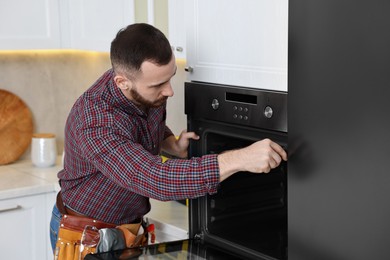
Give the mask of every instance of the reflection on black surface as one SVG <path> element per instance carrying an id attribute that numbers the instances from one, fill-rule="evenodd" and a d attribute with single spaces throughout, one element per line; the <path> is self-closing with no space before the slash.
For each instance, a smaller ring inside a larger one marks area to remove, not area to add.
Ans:
<path id="1" fill-rule="evenodd" d="M 229 180 L 221 184 L 221 191 L 213 196 L 209 196 L 207 200 L 208 212 L 207 226 L 209 234 L 246 247 L 270 256 L 280 259 L 284 259 L 286 254 L 287 240 L 287 212 L 286 203 L 284 199 L 286 191 L 280 176 L 276 171 L 268 175 L 260 176 L 253 174 L 245 173 L 241 173 L 234 176 Z M 239 183 L 240 189 L 238 189 L 234 183 Z"/>
<path id="2" fill-rule="evenodd" d="M 119 259 L 123 260 L 136 259 L 142 260 L 167 259 L 173 260 L 178 259 L 194 259 L 201 260 L 205 259 L 222 260 L 240 260 L 241 258 L 235 256 L 219 250 L 212 246 L 203 244 L 199 241 L 195 240 L 182 240 L 184 241 L 179 241 L 157 244 L 139 248 L 135 248 L 115 251 L 86 256 L 85 260 L 115 260 Z"/>

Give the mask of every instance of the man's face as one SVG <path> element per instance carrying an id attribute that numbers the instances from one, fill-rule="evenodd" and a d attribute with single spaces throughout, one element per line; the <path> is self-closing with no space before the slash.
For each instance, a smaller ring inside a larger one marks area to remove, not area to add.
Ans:
<path id="1" fill-rule="evenodd" d="M 158 107 L 162 105 L 167 101 L 168 97 L 172 97 L 174 93 L 170 82 L 171 78 L 175 75 L 176 71 L 176 65 L 174 56 L 173 55 L 171 61 L 166 65 L 159 66 L 149 61 L 145 61 L 141 66 L 141 72 L 137 74 L 135 78 L 131 81 L 129 80 L 127 81 L 128 87 L 127 91 L 125 90 L 124 94 L 132 101 L 137 105 L 144 109 L 147 109 L 153 107 Z"/>

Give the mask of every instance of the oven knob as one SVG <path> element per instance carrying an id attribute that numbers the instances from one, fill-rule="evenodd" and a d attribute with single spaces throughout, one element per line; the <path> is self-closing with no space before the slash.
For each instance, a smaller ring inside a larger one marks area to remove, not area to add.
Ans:
<path id="1" fill-rule="evenodd" d="M 214 110 L 217 110 L 219 107 L 219 103 L 218 99 L 214 99 L 213 98 L 212 103 L 211 105 Z"/>
<path id="2" fill-rule="evenodd" d="M 268 118 L 271 118 L 273 115 L 273 111 L 271 107 L 270 106 L 266 106 L 264 110 L 264 116 Z"/>

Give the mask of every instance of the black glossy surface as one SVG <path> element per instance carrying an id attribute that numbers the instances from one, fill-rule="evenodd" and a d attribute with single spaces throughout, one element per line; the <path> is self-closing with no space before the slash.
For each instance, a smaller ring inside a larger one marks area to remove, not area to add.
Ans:
<path id="1" fill-rule="evenodd" d="M 389 161 L 390 157 L 390 101 L 390 1 L 382 0 L 291 0 L 289 4 L 289 53 L 288 88 L 289 172 L 288 176 L 289 220 L 289 259 L 296 260 L 330 260 L 388 259 L 388 249 L 390 229 L 389 217 L 390 177 Z"/>
<path id="2" fill-rule="evenodd" d="M 274 131 L 287 132 L 287 93 L 274 91 L 240 87 L 207 83 L 193 82 L 185 82 L 185 113 L 192 118 L 210 120 L 234 125 L 247 126 L 255 128 L 260 128 Z M 273 113 L 271 117 L 266 117 L 264 113 L 267 107 L 271 108 Z"/>
<path id="3" fill-rule="evenodd" d="M 238 260 L 243 259 L 231 254 L 226 254 L 224 251 L 212 246 L 203 244 L 199 241 L 193 240 L 184 240 L 182 241 L 178 241 L 166 243 L 152 245 L 145 247 L 121 250 L 104 253 L 101 253 L 93 255 L 87 255 L 84 260 L 115 260 L 146 259 L 150 260 L 155 259 L 168 259 L 173 260 L 192 259 L 196 259 L 200 260 L 204 259 L 225 260 Z"/>

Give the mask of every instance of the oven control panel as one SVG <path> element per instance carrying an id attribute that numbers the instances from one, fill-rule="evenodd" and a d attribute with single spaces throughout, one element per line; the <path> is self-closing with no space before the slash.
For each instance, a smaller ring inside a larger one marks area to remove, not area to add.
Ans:
<path id="1" fill-rule="evenodd" d="M 244 106 L 238 105 L 239 106 L 235 105 L 233 107 L 233 117 L 234 119 L 243 120 L 249 120 L 249 116 L 248 115 L 249 108 Z"/>
<path id="2" fill-rule="evenodd" d="M 187 82 L 185 85 L 185 113 L 189 116 L 228 123 L 243 125 L 278 131 L 287 132 L 287 93 L 265 90 L 213 84 L 196 82 Z"/>
<path id="3" fill-rule="evenodd" d="M 250 120 L 250 112 L 249 112 L 251 108 L 250 106 L 240 105 L 234 105 L 232 109 L 232 118 L 234 119 L 248 121 Z M 272 107 L 267 105 L 267 106 L 264 107 L 263 114 L 266 118 L 271 119 L 273 115 L 273 111 Z"/>

